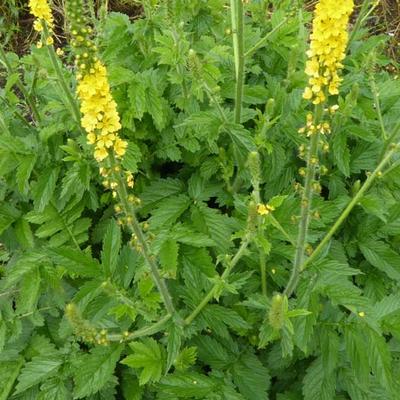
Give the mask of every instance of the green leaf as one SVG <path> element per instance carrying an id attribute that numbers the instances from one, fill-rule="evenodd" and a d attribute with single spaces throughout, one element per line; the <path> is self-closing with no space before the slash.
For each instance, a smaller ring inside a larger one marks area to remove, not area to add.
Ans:
<path id="1" fill-rule="evenodd" d="M 166 370 L 168 371 L 175 362 L 181 347 L 182 343 L 183 330 L 178 326 L 173 323 L 167 331 L 168 332 L 167 349 L 167 363 Z"/>
<path id="2" fill-rule="evenodd" d="M 149 382 L 156 382 L 160 380 L 163 371 L 164 359 L 162 348 L 153 338 L 147 338 L 140 342 L 135 342 L 129 344 L 134 353 L 124 358 L 120 363 L 127 365 L 132 368 L 142 368 L 139 379 L 139 384 L 143 385 Z"/>
<path id="3" fill-rule="evenodd" d="M 176 274 L 178 262 L 179 244 L 174 240 L 166 240 L 163 244 L 160 250 L 159 255 L 159 259 L 164 273 L 170 278 L 176 279 Z"/>
<path id="4" fill-rule="evenodd" d="M 231 218 L 222 214 L 216 209 L 209 208 L 204 203 L 199 203 L 194 207 L 192 209 L 192 219 L 195 225 L 198 230 L 208 234 L 214 241 L 216 247 L 220 253 L 226 253 L 228 249 L 232 244 L 230 239 L 233 231 L 233 226 Z"/>
<path id="5" fill-rule="evenodd" d="M 83 277 L 97 277 L 101 275 L 101 270 L 100 266 L 97 261 L 88 254 L 82 251 L 67 247 L 59 247 L 61 248 L 48 250 L 51 256 L 56 264 L 64 266 L 70 274 L 76 274 Z"/>
<path id="6" fill-rule="evenodd" d="M 292 318 L 302 316 L 306 316 L 312 314 L 310 311 L 302 309 L 293 309 L 295 310 L 288 311 L 286 314 L 286 315 L 288 318 Z"/>
<path id="7" fill-rule="evenodd" d="M 55 375 L 59 369 L 62 364 L 62 359 L 57 355 L 53 354 L 44 356 L 39 356 L 33 357 L 31 361 L 25 364 L 18 379 L 18 385 L 17 383 L 15 394 L 20 393 L 30 388 L 39 383 L 44 381 L 51 376 Z"/>
<path id="8" fill-rule="evenodd" d="M 249 131 L 240 125 L 232 124 L 228 124 L 225 128 L 229 134 L 232 140 L 234 146 L 234 150 L 237 160 L 243 165 L 247 161 L 249 153 L 256 150 L 254 139 Z"/>
<path id="9" fill-rule="evenodd" d="M 155 180 L 148 186 L 144 190 L 141 195 L 142 204 L 144 208 L 153 208 L 155 205 L 157 203 L 168 197 L 176 195 L 183 192 L 185 188 L 183 184 L 180 180 L 168 178 L 164 179 Z"/>
<path id="10" fill-rule="evenodd" d="M 348 324 L 345 328 L 344 337 L 344 341 L 346 350 L 346 354 L 351 364 L 352 369 L 355 375 L 362 386 L 368 387 L 370 379 L 370 370 L 369 366 L 368 353 L 366 349 L 367 344 L 363 333 L 360 329 L 360 325 L 353 326 Z"/>
<path id="11" fill-rule="evenodd" d="M 349 149 L 347 145 L 347 136 L 345 131 L 339 131 L 334 134 L 332 141 L 332 145 L 334 158 L 339 169 L 347 178 L 350 174 L 350 153 Z"/>
<path id="12" fill-rule="evenodd" d="M 153 230 L 164 226 L 169 226 L 173 224 L 185 210 L 189 207 L 191 200 L 187 195 L 182 194 L 177 196 L 168 198 L 160 202 L 157 207 L 152 213 L 152 215 L 149 221 Z"/>
<path id="13" fill-rule="evenodd" d="M 11 204 L 3 203 L 0 207 L 0 234 L 4 231 L 15 221 L 21 216 L 20 212 L 13 206 Z"/>
<path id="14" fill-rule="evenodd" d="M 378 320 L 382 320 L 389 316 L 394 314 L 399 315 L 400 309 L 400 296 L 397 294 L 393 294 L 389 296 L 386 296 L 373 307 L 374 314 L 380 319 Z"/>
<path id="15" fill-rule="evenodd" d="M 129 142 L 128 147 L 122 161 L 122 166 L 128 171 L 135 173 L 139 170 L 137 166 L 139 162 L 140 162 L 142 158 L 142 154 L 139 148 L 135 143 L 131 142 Z"/>
<path id="16" fill-rule="evenodd" d="M 40 212 L 43 211 L 46 206 L 52 198 L 55 189 L 59 174 L 60 169 L 57 167 L 50 167 L 42 172 L 33 190 L 33 198 L 36 210 Z"/>
<path id="17" fill-rule="evenodd" d="M 89 354 L 85 354 L 78 359 L 78 363 L 74 375 L 75 388 L 74 391 L 74 398 L 81 399 L 98 392 L 112 379 L 116 364 L 119 359 L 123 346 L 119 345 L 110 345 L 106 347 L 94 347 Z"/>
<path id="18" fill-rule="evenodd" d="M 2 384 L 0 387 L 0 400 L 6 400 L 10 398 L 10 393 L 13 387 L 14 383 L 17 378 L 21 368 L 23 364 L 23 358 L 21 357 L 16 360 L 10 361 L 0 361 L 0 373 Z M 0 347 L 0 353 L 2 350 Z"/>
<path id="19" fill-rule="evenodd" d="M 67 388 L 63 381 L 60 377 L 56 377 L 46 381 L 44 384 L 43 383 L 40 387 L 41 392 L 38 400 L 71 400 L 71 393 Z"/>
<path id="20" fill-rule="evenodd" d="M 157 386 L 161 392 L 174 398 L 187 398 L 204 399 L 217 390 L 217 385 L 211 378 L 194 372 L 189 373 L 177 373 L 169 375 L 163 378 Z"/>
<path id="21" fill-rule="evenodd" d="M 304 400 L 334 400 L 335 392 L 335 383 L 336 385 L 335 375 L 324 371 L 323 364 L 321 356 L 320 358 L 316 359 L 307 370 L 305 376 L 303 380 L 303 390 Z"/>
<path id="22" fill-rule="evenodd" d="M 359 244 L 361 251 L 370 264 L 377 268 L 381 271 L 385 273 L 392 279 L 400 282 L 400 255 L 396 252 L 387 244 L 382 241 L 369 239 L 361 242 Z"/>
<path id="23" fill-rule="evenodd" d="M 191 365 L 195 364 L 197 357 L 197 348 L 193 346 L 189 347 L 187 347 L 183 349 L 182 350 L 178 355 L 174 362 L 174 367 L 179 371 L 184 371 L 188 369 Z"/>
<path id="24" fill-rule="evenodd" d="M 233 378 L 234 381 L 245 398 L 255 400 L 264 400 L 268 398 L 267 392 L 269 388 L 271 378 L 267 369 L 252 352 L 247 352 L 240 356 L 239 360 L 235 362 L 232 368 Z"/>
<path id="25" fill-rule="evenodd" d="M 37 304 L 40 294 L 39 290 L 40 290 L 41 275 L 37 266 L 26 274 L 24 276 L 20 285 L 20 289 L 18 297 L 17 306 L 17 313 L 22 314 L 33 312 L 36 308 Z"/>
<path id="26" fill-rule="evenodd" d="M 382 387 L 388 388 L 390 392 L 391 390 L 393 393 L 395 389 L 393 384 L 392 365 L 392 361 L 390 352 L 387 344 L 384 338 L 373 331 L 369 329 L 367 337 L 367 354 L 371 368 L 373 373 L 377 378 Z"/>
<path id="27" fill-rule="evenodd" d="M 18 167 L 16 174 L 16 183 L 17 181 L 18 188 L 21 193 L 26 194 L 28 190 L 28 181 L 30 177 L 31 173 L 36 162 L 36 155 L 26 155 L 28 156 L 23 157 Z"/>
<path id="28" fill-rule="evenodd" d="M 103 248 L 101 256 L 103 266 L 106 276 L 109 276 L 113 274 L 117 265 L 118 261 L 118 256 L 121 245 L 121 230 L 114 219 L 111 219 L 107 229 L 103 243 Z"/>

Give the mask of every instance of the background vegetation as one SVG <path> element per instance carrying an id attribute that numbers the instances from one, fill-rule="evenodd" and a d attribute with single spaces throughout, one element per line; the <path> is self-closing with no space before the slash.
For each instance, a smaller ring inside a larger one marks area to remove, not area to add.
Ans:
<path id="1" fill-rule="evenodd" d="M 283 291 L 291 273 L 299 219 L 304 162 L 301 147 L 308 139 L 298 133 L 311 106 L 301 97 L 308 80 L 304 72 L 313 4 L 284 1 L 244 1 L 244 60 L 245 78 L 242 116 L 235 120 L 235 62 L 229 1 L 218 0 L 115 2 L 94 4 L 88 11 L 102 60 L 106 66 L 123 127 L 121 134 L 130 144 L 122 165 L 136 175 L 133 192 L 140 200 L 136 210 L 149 247 L 169 287 L 177 314 L 168 316 L 135 238 L 127 232 L 111 193 L 105 190 L 96 164 L 61 82 L 66 82 L 72 96 L 76 85 L 68 27 L 61 2 L 54 1 L 55 47 L 64 50 L 55 70 L 47 46 L 38 49 L 26 3 L 8 0 L 1 8 L 0 171 L 0 377 L 0 399 L 198 399 L 357 400 L 398 399 L 400 372 L 400 186 L 400 163 L 395 145 L 399 140 L 400 83 L 397 79 L 398 31 L 398 5 L 388 1 L 361 3 L 353 16 L 340 96 L 332 101 L 340 106 L 332 121 L 332 132 L 321 155 L 320 193 L 314 197 L 308 251 L 310 256 L 352 199 L 359 199 L 347 219 L 304 272 L 293 296 L 274 314 L 271 309 L 273 295 Z M 275 207 L 267 216 L 255 216 L 253 201 Z M 373 172 L 376 181 L 363 196 L 355 197 Z M 395 153 L 383 170 L 375 169 L 390 148 Z M 262 286 L 265 265 L 266 287 Z"/>

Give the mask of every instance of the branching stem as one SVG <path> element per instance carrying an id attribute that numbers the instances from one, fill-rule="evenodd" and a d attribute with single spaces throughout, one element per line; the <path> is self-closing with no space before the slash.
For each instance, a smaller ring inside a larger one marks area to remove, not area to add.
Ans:
<path id="1" fill-rule="evenodd" d="M 294 260 L 293 267 L 289 281 L 283 293 L 289 297 L 292 294 L 298 283 L 300 272 L 300 268 L 304 261 L 310 218 L 311 207 L 313 194 L 313 182 L 315 178 L 316 164 L 317 166 L 318 148 L 319 134 L 317 130 L 311 137 L 307 160 L 306 174 L 303 193 L 301 201 L 301 213 Z M 314 126 L 318 125 L 322 115 L 322 106 L 319 105 L 315 107 L 314 120 Z"/>
<path id="2" fill-rule="evenodd" d="M 242 242 L 241 245 L 233 258 L 232 258 L 227 267 L 221 276 L 222 281 L 223 280 L 228 278 L 233 269 L 242 257 L 251 241 L 252 235 L 249 233 L 247 233 Z M 203 309 L 212 299 L 216 294 L 219 287 L 219 283 L 216 283 L 205 296 L 195 309 L 192 312 L 184 321 L 186 325 L 189 325 Z"/>
<path id="3" fill-rule="evenodd" d="M 134 208 L 129 200 L 124 180 L 119 173 L 114 173 L 114 177 L 118 185 L 116 190 L 124 213 L 127 217 L 127 225 L 130 231 L 134 233 L 141 248 L 142 254 L 150 270 L 151 275 L 165 305 L 168 314 L 175 315 L 175 310 L 170 293 L 164 280 L 161 276 L 156 262 L 149 248 L 144 235 L 137 219 Z M 112 170 L 115 171 L 116 162 L 112 154 L 110 154 L 110 162 Z"/>

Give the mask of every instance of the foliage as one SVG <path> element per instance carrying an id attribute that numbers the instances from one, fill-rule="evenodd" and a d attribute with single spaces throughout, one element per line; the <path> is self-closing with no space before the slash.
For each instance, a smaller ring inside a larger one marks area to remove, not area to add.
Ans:
<path id="1" fill-rule="evenodd" d="M 54 66 L 48 46 L 32 47 L 28 54 L 1 53 L 0 120 L 0 373 L 0 399 L 190 399 L 369 400 L 398 398 L 400 371 L 400 252 L 400 187 L 398 154 L 394 154 L 380 171 L 375 169 L 397 141 L 400 83 L 384 69 L 391 61 L 382 53 L 386 37 L 369 34 L 362 24 L 351 35 L 339 96 L 331 101 L 341 106 L 332 119 L 332 130 L 321 158 L 320 193 L 313 197 L 307 250 L 313 259 L 302 271 L 294 295 L 287 298 L 283 293 L 292 270 L 298 228 L 303 161 L 298 151 L 308 140 L 297 132 L 306 119 L 310 104 L 301 98 L 308 79 L 304 71 L 311 13 L 286 1 L 245 1 L 244 26 L 245 79 L 241 120 L 235 122 L 235 55 L 229 3 L 223 0 L 143 1 L 143 16 L 134 20 L 116 11 L 98 18 L 90 14 L 101 59 L 105 65 L 122 124 L 121 136 L 130 143 L 121 165 L 135 175 L 135 210 L 152 259 L 157 261 L 176 310 L 172 316 L 165 311 L 163 296 L 154 280 L 142 247 L 126 228 L 126 219 L 117 212 L 112 193 L 103 189 L 103 180 L 61 82 L 74 94 L 76 82 L 69 44 L 58 61 L 62 77 Z M 315 257 L 313 252 L 338 219 L 342 223 Z M 344 208 L 354 199 L 358 200 L 347 217 L 342 219 Z M 373 181 L 366 192 L 359 192 L 372 175 Z M 257 203 L 265 204 L 263 216 L 257 212 Z M 249 157 L 257 151 L 259 164 Z M 261 284 L 266 275 L 266 294 Z"/>

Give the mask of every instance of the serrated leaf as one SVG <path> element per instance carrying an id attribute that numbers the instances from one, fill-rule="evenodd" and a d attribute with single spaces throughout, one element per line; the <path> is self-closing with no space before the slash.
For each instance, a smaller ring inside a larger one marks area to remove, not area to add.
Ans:
<path id="1" fill-rule="evenodd" d="M 43 171 L 36 184 L 33 191 L 33 197 L 36 210 L 40 212 L 48 205 L 53 195 L 56 185 L 59 174 L 60 169 L 57 167 L 50 167 L 44 171 Z"/>
<path id="2" fill-rule="evenodd" d="M 6 400 L 10 398 L 10 393 L 13 387 L 14 383 L 17 378 L 24 361 L 22 357 L 19 357 L 18 359 L 11 361 L 1 361 L 0 366 L 0 373 L 2 384 L 0 387 L 0 400 Z M 2 350 L 0 347 L 0 353 Z"/>
<path id="3" fill-rule="evenodd" d="M 83 277 L 97 277 L 101 275 L 101 270 L 100 266 L 97 261 L 93 259 L 90 255 L 80 250 L 75 249 L 67 247 L 63 247 L 59 248 L 56 248 L 49 250 L 51 256 L 56 264 L 61 265 L 65 267 L 69 273 L 76 274 Z"/>
<path id="4" fill-rule="evenodd" d="M 396 252 L 387 244 L 382 241 L 378 240 L 370 240 L 372 239 L 363 241 L 359 244 L 361 251 L 370 264 L 377 268 L 381 271 L 387 274 L 390 278 L 400 282 L 400 255 Z"/>
<path id="5" fill-rule="evenodd" d="M 311 365 L 307 370 L 306 374 L 303 380 L 303 390 L 304 400 L 334 400 L 335 390 L 335 375 L 328 373 L 324 370 L 323 365 L 322 358 L 317 358 Z"/>
<path id="6" fill-rule="evenodd" d="M 169 226 L 173 224 L 185 210 L 189 207 L 191 200 L 187 195 L 180 195 L 168 198 L 160 202 L 157 207 L 152 213 L 152 215 L 149 221 L 153 230 L 164 226 Z"/>
<path id="7" fill-rule="evenodd" d="M 129 142 L 128 147 L 122 161 L 122 166 L 128 171 L 133 172 L 131 173 L 136 173 L 138 170 L 137 164 L 141 161 L 142 155 L 142 154 L 139 148 L 135 143 L 131 142 Z"/>
<path id="8" fill-rule="evenodd" d="M 189 347 L 187 347 L 182 349 L 182 350 L 174 361 L 174 366 L 178 371 L 182 371 L 187 370 L 190 366 L 194 364 L 197 358 L 197 348 L 193 346 Z"/>
<path id="9" fill-rule="evenodd" d="M 19 218 L 21 214 L 19 210 L 18 210 L 10 204 L 5 203 L 1 205 L 0 206 L 0 234 L 10 226 L 13 222 Z"/>
<path id="10" fill-rule="evenodd" d="M 249 153 L 256 150 L 254 139 L 251 135 L 251 133 L 240 125 L 229 124 L 231 125 L 226 126 L 226 130 L 229 134 L 232 140 L 234 146 L 234 150 L 237 160 L 243 165 L 247 160 Z"/>
<path id="11" fill-rule="evenodd" d="M 233 379 L 239 390 L 244 396 L 245 398 L 257 400 L 264 400 L 268 397 L 267 392 L 269 388 L 271 378 L 268 370 L 252 352 L 246 352 L 240 356 L 239 360 L 234 363 L 232 367 Z"/>
<path id="12" fill-rule="evenodd" d="M 230 238 L 233 230 L 232 227 L 232 222 L 231 218 L 225 215 L 221 214 L 218 210 L 207 207 L 204 203 L 198 203 L 192 210 L 192 219 L 196 227 L 201 231 L 208 234 L 214 241 L 215 245 L 219 252 L 225 253 L 232 244 Z"/>
<path id="13" fill-rule="evenodd" d="M 106 347 L 95 347 L 91 350 L 90 354 L 86 354 L 78 359 L 78 367 L 74 372 L 74 379 L 75 383 L 74 394 L 74 398 L 78 399 L 87 397 L 100 391 L 112 378 L 116 364 L 119 359 L 123 346 L 119 345 L 110 345 Z"/>
<path id="14" fill-rule="evenodd" d="M 387 344 L 384 338 L 373 331 L 369 330 L 367 337 L 367 352 L 369 361 L 372 371 L 382 386 L 389 389 L 389 391 L 394 392 L 393 378 L 392 371 L 392 364 L 391 355 Z"/>
<path id="15" fill-rule="evenodd" d="M 189 398 L 202 399 L 207 398 L 207 396 L 216 391 L 218 386 L 215 381 L 208 377 L 194 372 L 189 373 L 175 373 L 164 377 L 158 385 L 159 390 L 168 395 L 176 397 L 173 398 Z"/>
<path id="16" fill-rule="evenodd" d="M 36 162 L 36 155 L 28 155 L 23 157 L 18 167 L 16 175 L 16 180 L 18 187 L 19 191 L 24 194 L 26 194 L 28 190 L 28 181 L 30 177 L 31 173 Z"/>
<path id="17" fill-rule="evenodd" d="M 53 353 L 52 355 L 40 356 L 33 357 L 31 361 L 25 364 L 18 378 L 18 382 L 15 393 L 20 393 L 26 390 L 43 381 L 49 377 L 55 375 L 62 364 L 62 358 L 58 356 Z"/>
<path id="18" fill-rule="evenodd" d="M 159 255 L 159 260 L 162 267 L 164 273 L 169 277 L 174 279 L 176 278 L 176 274 L 178 262 L 179 244 L 174 240 L 166 240 L 163 244 L 160 250 Z"/>
<path id="19" fill-rule="evenodd" d="M 130 346 L 134 353 L 124 358 L 121 363 L 133 368 L 141 368 L 142 370 L 139 377 L 139 382 L 141 386 L 149 382 L 156 382 L 160 380 L 163 369 L 164 359 L 161 346 L 152 338 L 147 338 L 140 342 L 130 343 Z"/>
<path id="20" fill-rule="evenodd" d="M 111 219 L 107 229 L 103 243 L 103 249 L 101 255 L 102 263 L 106 276 L 109 276 L 113 274 L 117 265 L 119 252 L 121 245 L 121 230 L 114 219 Z"/>

